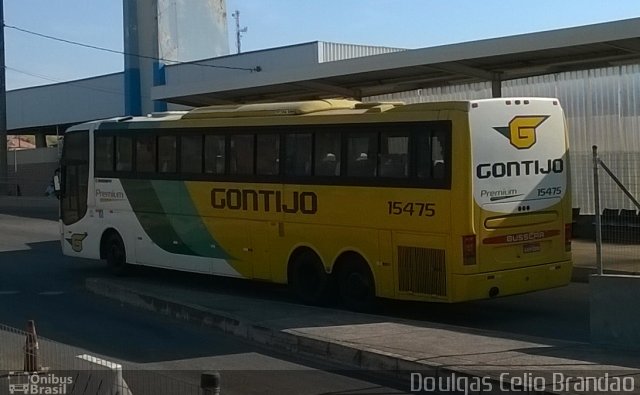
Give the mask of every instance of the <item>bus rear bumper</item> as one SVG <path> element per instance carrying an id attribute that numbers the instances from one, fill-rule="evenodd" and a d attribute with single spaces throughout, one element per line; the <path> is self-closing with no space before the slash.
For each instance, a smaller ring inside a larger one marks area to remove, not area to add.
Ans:
<path id="1" fill-rule="evenodd" d="M 549 264 L 471 275 L 453 275 L 452 282 L 450 302 L 457 302 L 484 299 L 519 294 L 564 286 L 570 283 L 572 271 L 572 262 L 568 260 Z"/>

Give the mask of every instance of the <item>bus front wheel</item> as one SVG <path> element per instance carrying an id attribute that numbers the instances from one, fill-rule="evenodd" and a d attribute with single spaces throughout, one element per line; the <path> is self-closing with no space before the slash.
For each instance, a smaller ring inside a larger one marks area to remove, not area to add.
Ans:
<path id="1" fill-rule="evenodd" d="M 375 282 L 372 274 L 367 264 L 358 260 L 351 260 L 339 269 L 338 278 L 340 296 L 345 307 L 355 311 L 367 312 L 375 309 Z"/>
<path id="2" fill-rule="evenodd" d="M 302 303 L 315 305 L 325 303 L 328 299 L 328 294 L 330 286 L 330 277 L 326 272 L 319 257 L 312 250 L 303 250 L 296 255 L 291 264 L 289 270 L 289 285 L 292 292 Z"/>
<path id="3" fill-rule="evenodd" d="M 122 276 L 126 274 L 128 266 L 126 259 L 126 253 L 123 241 L 117 233 L 112 233 L 107 237 L 106 244 L 105 256 L 108 266 L 115 275 Z"/>

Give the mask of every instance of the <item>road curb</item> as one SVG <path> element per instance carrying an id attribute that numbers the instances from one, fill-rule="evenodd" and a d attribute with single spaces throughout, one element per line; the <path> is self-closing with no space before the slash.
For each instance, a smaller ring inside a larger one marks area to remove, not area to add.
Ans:
<path id="1" fill-rule="evenodd" d="M 589 283 L 589 278 L 593 275 L 597 275 L 597 269 L 590 267 L 574 267 L 573 269 L 571 282 L 582 283 Z M 618 275 L 637 275 L 640 273 L 634 272 L 615 270 L 605 270 L 605 274 Z"/>
<path id="2" fill-rule="evenodd" d="M 588 283 L 590 275 L 596 274 L 596 269 L 589 267 L 580 267 L 574 266 L 573 268 L 571 282 L 580 283 Z"/>
<path id="3" fill-rule="evenodd" d="M 474 372 L 470 370 L 452 368 L 435 362 L 419 360 L 381 350 L 358 347 L 351 343 L 304 334 L 299 334 L 293 329 L 282 330 L 258 324 L 243 321 L 231 314 L 196 305 L 178 302 L 165 295 L 157 295 L 150 291 L 141 292 L 93 278 L 89 278 L 84 281 L 88 291 L 136 307 L 156 312 L 203 326 L 211 327 L 273 349 L 338 363 L 357 369 L 373 370 L 387 379 L 409 381 L 410 371 L 433 377 L 451 377 L 452 374 L 459 377 L 486 377 L 486 373 Z M 488 380 L 496 385 L 503 385 L 498 379 L 492 378 Z M 553 392 L 536 392 L 536 394 L 556 394 Z M 523 394 L 521 388 L 512 393 Z"/>
<path id="4" fill-rule="evenodd" d="M 153 295 L 150 291 L 143 293 L 93 278 L 89 278 L 85 280 L 85 287 L 91 292 L 136 307 L 170 316 L 182 320 L 217 329 L 229 334 L 263 345 L 294 353 L 298 353 L 340 362 L 356 368 L 395 371 L 401 366 L 407 370 L 426 370 L 434 368 L 428 364 L 410 360 L 402 356 L 375 350 L 368 350 L 356 348 L 346 343 L 332 341 L 318 337 L 298 334 L 293 330 L 280 330 L 257 324 L 245 322 L 226 312 L 217 311 L 201 306 L 172 301 L 168 296 Z"/>

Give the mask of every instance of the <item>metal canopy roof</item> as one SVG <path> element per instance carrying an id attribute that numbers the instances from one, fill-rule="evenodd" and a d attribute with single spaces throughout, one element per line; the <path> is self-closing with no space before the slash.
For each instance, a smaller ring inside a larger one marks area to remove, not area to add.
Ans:
<path id="1" fill-rule="evenodd" d="M 207 77 L 197 83 L 153 87 L 152 99 L 193 106 L 229 103 L 299 100 L 333 97 L 363 97 L 440 86 L 493 80 L 494 96 L 499 96 L 500 81 L 560 72 L 613 66 L 640 62 L 640 18 L 579 27 L 398 52 L 331 62 L 313 64 L 308 67 L 282 72 L 271 70 L 223 78 Z"/>

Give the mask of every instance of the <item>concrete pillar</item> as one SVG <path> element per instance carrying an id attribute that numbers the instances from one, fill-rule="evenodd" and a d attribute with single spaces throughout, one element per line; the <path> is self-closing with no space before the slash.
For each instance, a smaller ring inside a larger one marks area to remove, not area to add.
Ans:
<path id="1" fill-rule="evenodd" d="M 492 81 L 492 97 L 494 98 L 498 98 L 502 97 L 502 83 L 501 74 L 499 73 L 494 73 L 494 75 Z"/>
<path id="2" fill-rule="evenodd" d="M 638 300 L 640 300 L 640 276 L 624 275 L 594 275 L 589 278 L 590 306 L 590 329 L 592 342 L 603 344 L 613 345 L 627 349 L 640 349 L 640 318 L 638 314 Z"/>
<path id="3" fill-rule="evenodd" d="M 7 125 L 6 102 L 6 86 L 5 63 L 5 56 L 4 29 L 0 29 L 0 195 L 5 195 L 8 190 L 7 184 L 8 180 L 7 151 Z M 0 21 L 4 21 L 4 3 L 3 0 L 0 4 Z"/>
<path id="4" fill-rule="evenodd" d="M 157 0 L 140 0 L 136 1 L 123 1 L 123 12 L 125 63 L 125 115 L 143 115 L 154 111 L 154 105 L 150 99 L 151 89 L 154 84 L 154 76 L 159 56 L 158 45 L 158 31 Z"/>
<path id="5" fill-rule="evenodd" d="M 45 148 L 47 147 L 46 136 L 45 134 L 41 133 L 35 135 L 35 140 L 36 148 Z"/>

